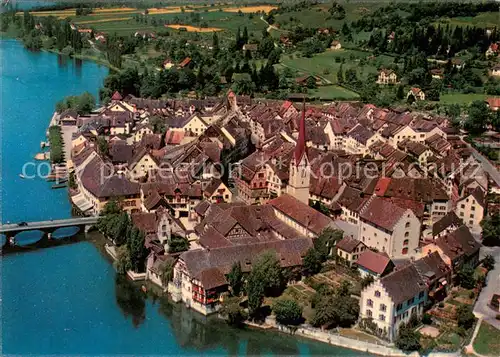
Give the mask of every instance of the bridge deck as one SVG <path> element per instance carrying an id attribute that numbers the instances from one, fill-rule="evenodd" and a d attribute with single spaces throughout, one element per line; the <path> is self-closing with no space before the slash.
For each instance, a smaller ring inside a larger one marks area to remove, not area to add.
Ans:
<path id="1" fill-rule="evenodd" d="M 59 228 L 68 227 L 91 224 L 96 224 L 99 217 L 84 217 L 54 220 L 34 222 L 26 222 L 26 225 L 12 224 L 8 224 L 0 225 L 0 233 L 15 232 L 27 231 L 40 229 L 41 230 L 48 228 Z"/>

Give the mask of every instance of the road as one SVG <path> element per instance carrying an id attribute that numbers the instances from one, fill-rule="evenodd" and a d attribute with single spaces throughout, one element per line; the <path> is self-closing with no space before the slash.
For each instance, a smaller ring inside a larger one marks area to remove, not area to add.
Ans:
<path id="1" fill-rule="evenodd" d="M 500 247 L 488 247 L 482 246 L 480 253 L 480 259 L 483 259 L 487 254 L 492 255 L 495 259 L 495 268 L 489 272 L 486 281 L 487 285 L 482 290 L 478 298 L 474 307 L 474 314 L 477 318 L 481 318 L 497 328 L 500 329 L 500 321 L 495 319 L 498 312 L 496 312 L 488 306 L 492 296 L 494 293 L 500 294 Z"/>
<path id="2" fill-rule="evenodd" d="M 495 181 L 496 185 L 500 187 L 500 173 L 492 163 L 469 144 L 467 144 L 471 150 L 472 153 L 475 159 L 479 161 L 482 165 L 484 169 L 489 175 L 491 179 Z"/>
<path id="3" fill-rule="evenodd" d="M 73 218 L 57 220 L 53 220 L 34 222 L 29 222 L 25 225 L 21 226 L 17 224 L 5 224 L 0 226 L 0 234 L 8 232 L 12 232 L 33 230 L 46 228 L 50 228 L 57 227 L 57 228 L 64 227 L 71 227 L 76 225 L 89 224 L 96 224 L 99 217 L 82 217 L 80 218 Z"/>

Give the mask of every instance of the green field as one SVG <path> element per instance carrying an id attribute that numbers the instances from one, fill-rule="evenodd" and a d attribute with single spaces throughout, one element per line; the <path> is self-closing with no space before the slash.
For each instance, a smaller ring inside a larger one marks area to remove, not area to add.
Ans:
<path id="1" fill-rule="evenodd" d="M 327 86 L 320 86 L 316 89 L 312 91 L 312 95 L 316 97 L 319 100 L 358 100 L 359 96 L 357 93 L 336 85 L 329 85 Z"/>
<path id="2" fill-rule="evenodd" d="M 490 28 L 497 27 L 500 23 L 500 16 L 499 12 L 485 12 L 473 17 L 457 17 L 442 19 L 435 23 L 448 24 L 456 26 L 469 26 L 473 25 L 479 27 L 485 27 Z"/>
<path id="3" fill-rule="evenodd" d="M 448 94 L 441 94 L 439 102 L 443 104 L 458 104 L 463 105 L 461 104 L 467 105 L 474 101 L 479 100 L 484 100 L 489 96 L 485 94 L 478 94 L 472 93 L 468 94 L 456 93 L 450 93 Z"/>
<path id="4" fill-rule="evenodd" d="M 339 50 L 330 50 L 316 55 L 311 58 L 301 57 L 297 54 L 284 56 L 279 66 L 288 67 L 304 74 L 309 74 L 316 75 L 325 79 L 327 83 L 337 83 L 337 73 L 342 63 L 336 61 L 337 58 L 344 59 L 343 67 L 344 71 L 349 68 L 355 69 L 359 78 L 365 79 L 371 74 L 377 74 L 379 67 L 393 63 L 393 58 L 385 55 L 370 59 L 367 58 L 372 56 L 372 53 L 356 50 L 348 50 L 343 49 Z M 362 66 L 360 64 L 360 59 L 364 59 L 366 64 Z"/>
<path id="5" fill-rule="evenodd" d="M 473 344 L 474 350 L 478 353 L 482 355 L 489 356 L 497 356 L 500 349 L 500 330 L 483 321 L 481 324 L 479 331 L 475 339 Z"/>

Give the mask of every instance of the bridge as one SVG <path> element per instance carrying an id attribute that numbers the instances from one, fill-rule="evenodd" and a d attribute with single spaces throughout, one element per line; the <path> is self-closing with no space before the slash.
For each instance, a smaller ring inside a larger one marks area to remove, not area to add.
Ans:
<path id="1" fill-rule="evenodd" d="M 56 230 L 60 228 L 75 227 L 81 229 L 83 228 L 86 232 L 94 225 L 98 222 L 99 217 L 95 216 L 96 217 L 77 217 L 66 219 L 44 221 L 32 222 L 25 222 L 14 224 L 6 224 L 0 225 L 0 234 L 6 234 L 6 244 L 10 244 L 11 238 L 15 237 L 18 233 L 28 231 L 36 231 L 34 230 L 42 231 L 46 235 L 52 234 Z"/>

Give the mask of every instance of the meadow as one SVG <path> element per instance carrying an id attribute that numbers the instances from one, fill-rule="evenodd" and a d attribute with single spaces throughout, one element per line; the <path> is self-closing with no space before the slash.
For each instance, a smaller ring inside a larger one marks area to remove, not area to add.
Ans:
<path id="1" fill-rule="evenodd" d="M 489 96 L 485 94 L 471 93 L 466 94 L 462 93 L 449 93 L 447 94 L 441 94 L 439 102 L 443 104 L 451 104 L 468 105 L 474 101 L 480 100 L 481 101 L 485 100 Z"/>

